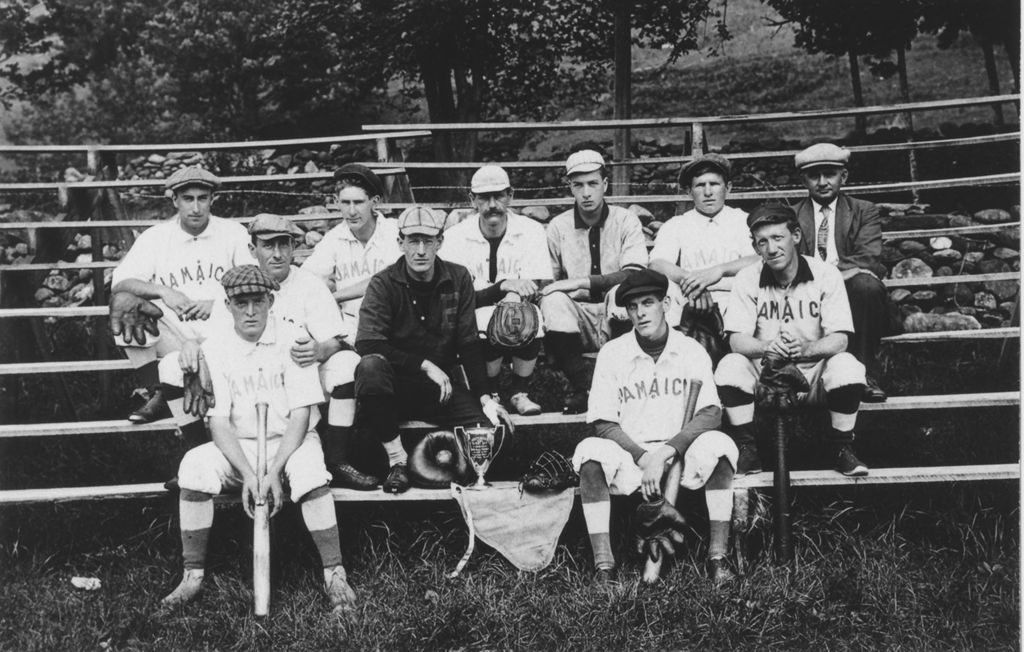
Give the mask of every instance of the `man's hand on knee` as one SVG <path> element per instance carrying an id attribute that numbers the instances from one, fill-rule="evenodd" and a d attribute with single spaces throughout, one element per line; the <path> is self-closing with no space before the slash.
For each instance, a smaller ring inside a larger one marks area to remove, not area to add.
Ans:
<path id="1" fill-rule="evenodd" d="M 109 303 L 110 313 L 109 321 L 111 330 L 114 336 L 123 336 L 125 343 L 144 345 L 147 339 L 146 332 L 154 336 L 159 334 L 157 322 L 163 315 L 162 310 L 151 302 L 128 292 L 117 292 L 112 295 Z"/>

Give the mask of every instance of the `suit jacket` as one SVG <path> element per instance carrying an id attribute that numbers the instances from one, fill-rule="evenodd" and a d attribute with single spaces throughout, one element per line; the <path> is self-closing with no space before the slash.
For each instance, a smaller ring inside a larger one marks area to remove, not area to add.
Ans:
<path id="1" fill-rule="evenodd" d="M 878 208 L 874 203 L 849 197 L 841 193 L 835 203 L 835 229 L 834 238 L 839 261 L 837 266 L 841 271 L 855 267 L 872 271 L 880 278 L 884 278 L 887 270 L 880 260 L 882 240 L 881 220 Z M 799 246 L 800 254 L 816 256 L 816 231 L 814 225 L 814 210 L 812 201 L 809 197 L 802 200 L 794 207 L 803 236 Z"/>

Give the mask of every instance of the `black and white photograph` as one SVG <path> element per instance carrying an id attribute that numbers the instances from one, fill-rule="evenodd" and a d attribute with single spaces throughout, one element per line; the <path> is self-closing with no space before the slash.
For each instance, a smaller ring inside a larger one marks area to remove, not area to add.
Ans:
<path id="1" fill-rule="evenodd" d="M 360 650 L 1019 650 L 1021 646 L 1020 121 L 1021 3 L 1007 0 L 381 0 L 0 0 L 0 651 Z"/>

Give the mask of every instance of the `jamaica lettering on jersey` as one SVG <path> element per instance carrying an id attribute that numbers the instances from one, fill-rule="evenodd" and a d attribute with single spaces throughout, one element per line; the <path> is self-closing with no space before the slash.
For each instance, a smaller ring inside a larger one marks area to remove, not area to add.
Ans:
<path id="1" fill-rule="evenodd" d="M 226 375 L 230 388 L 232 401 L 238 404 L 249 405 L 255 405 L 256 397 L 267 397 L 271 391 L 282 391 L 284 387 L 284 373 L 280 367 L 274 372 L 265 372 L 261 367 L 257 372 L 243 375 Z"/>
<path id="2" fill-rule="evenodd" d="M 177 274 L 172 271 L 164 275 L 154 275 L 150 282 L 158 283 L 167 287 L 174 289 L 189 283 L 203 284 L 208 281 L 219 282 L 226 269 L 222 266 L 197 261 L 194 267 L 180 267 Z"/>
<path id="3" fill-rule="evenodd" d="M 786 321 L 809 318 L 816 319 L 821 317 L 820 302 L 809 300 L 797 299 L 795 307 L 788 296 L 781 301 L 773 298 L 758 305 L 757 319 L 780 320 Z"/>
<path id="4" fill-rule="evenodd" d="M 683 396 L 688 392 L 687 381 L 681 378 L 671 378 L 654 376 L 649 379 L 623 385 L 618 388 L 618 399 L 620 406 L 632 401 L 643 400 L 649 398 L 657 398 L 663 396 Z"/>
<path id="5" fill-rule="evenodd" d="M 338 280 L 361 279 L 372 276 L 386 267 L 390 264 L 384 260 L 378 259 L 367 259 L 365 260 L 351 260 L 347 261 L 339 260 L 336 263 L 336 275 Z"/>
<path id="6" fill-rule="evenodd" d="M 523 265 L 521 258 L 514 258 L 502 256 L 497 260 L 497 268 L 496 279 L 522 278 Z M 489 276 L 489 269 L 490 259 L 488 258 L 471 265 L 467 265 L 474 279 L 487 279 Z"/>

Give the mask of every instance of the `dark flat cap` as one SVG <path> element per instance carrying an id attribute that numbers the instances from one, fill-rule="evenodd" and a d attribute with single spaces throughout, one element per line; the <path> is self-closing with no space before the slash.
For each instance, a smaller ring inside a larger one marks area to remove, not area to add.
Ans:
<path id="1" fill-rule="evenodd" d="M 648 294 L 655 294 L 661 297 L 666 295 L 669 281 L 665 275 L 650 269 L 643 269 L 630 275 L 618 287 L 615 297 L 615 304 L 620 307 L 626 307 L 629 297 Z"/>
<path id="2" fill-rule="evenodd" d="M 280 288 L 279 283 L 272 278 L 255 265 L 248 264 L 234 267 L 226 272 L 221 279 L 221 283 L 224 288 L 228 298 L 249 294 L 269 293 Z"/>
<path id="3" fill-rule="evenodd" d="M 334 178 L 339 181 L 347 179 L 353 182 L 364 189 L 370 197 L 377 196 L 383 197 L 384 193 L 384 185 L 381 179 L 371 169 L 364 165 L 356 163 L 348 163 L 337 169 L 334 173 Z"/>
<path id="4" fill-rule="evenodd" d="M 731 177 L 731 164 L 724 156 L 714 153 L 708 153 L 701 155 L 684 165 L 680 173 L 678 182 L 680 186 L 684 187 L 689 186 L 693 178 L 698 175 L 697 173 L 709 170 L 713 170 L 721 174 L 726 182 L 730 181 Z"/>
<path id="5" fill-rule="evenodd" d="M 765 224 L 781 224 L 791 220 L 796 220 L 796 215 L 792 208 L 784 204 L 777 202 L 769 202 L 757 206 L 747 216 L 747 222 L 748 228 L 752 231 L 758 226 Z"/>

